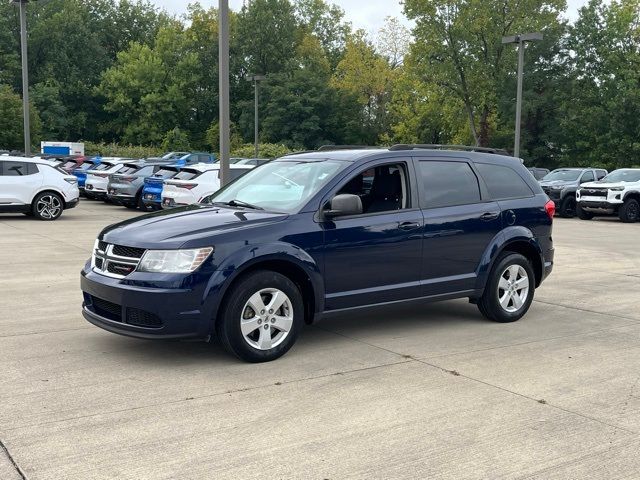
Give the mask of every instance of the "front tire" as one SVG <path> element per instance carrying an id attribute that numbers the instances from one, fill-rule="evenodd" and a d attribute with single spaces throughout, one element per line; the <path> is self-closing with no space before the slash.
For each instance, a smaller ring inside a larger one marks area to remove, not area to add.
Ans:
<path id="1" fill-rule="evenodd" d="M 626 200 L 619 210 L 618 215 L 620 220 L 625 223 L 633 223 L 637 222 L 640 218 L 640 203 L 635 199 L 631 198 Z"/>
<path id="2" fill-rule="evenodd" d="M 254 363 L 272 361 L 284 355 L 294 344 L 304 322 L 304 303 L 298 287 L 288 278 L 276 272 L 270 271 L 256 271 L 240 279 L 229 292 L 216 323 L 216 333 L 224 349 L 245 361 Z"/>
<path id="3" fill-rule="evenodd" d="M 53 192 L 42 192 L 36 196 L 32 203 L 32 213 L 37 219 L 45 221 L 53 221 L 60 217 L 64 208 L 64 203 L 61 196 Z"/>
<path id="4" fill-rule="evenodd" d="M 565 218 L 572 218 L 576 216 L 576 210 L 577 204 L 575 196 L 571 195 L 567 195 L 562 201 L 560 206 L 559 213 L 560 217 Z"/>
<path id="5" fill-rule="evenodd" d="M 496 262 L 490 273 L 484 292 L 478 303 L 478 307 L 483 316 L 496 322 L 505 323 L 517 321 L 526 314 L 533 300 L 535 287 L 535 277 L 533 269 L 527 258 L 518 253 L 505 252 Z"/>
<path id="6" fill-rule="evenodd" d="M 576 210 L 579 219 L 584 220 L 591 220 L 594 218 L 594 214 L 590 212 L 588 212 L 582 209 L 578 203 Z"/>

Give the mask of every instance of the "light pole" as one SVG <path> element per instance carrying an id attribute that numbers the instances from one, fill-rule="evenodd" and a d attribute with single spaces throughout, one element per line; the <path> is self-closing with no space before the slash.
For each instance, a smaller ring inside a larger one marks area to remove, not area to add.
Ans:
<path id="1" fill-rule="evenodd" d="M 219 21 L 219 124 L 220 132 L 219 136 L 220 140 L 220 185 L 224 187 L 230 180 L 229 164 L 230 150 L 230 96 L 229 43 L 229 11 L 228 0 L 219 0 L 219 7 L 218 11 Z"/>
<path id="2" fill-rule="evenodd" d="M 30 155 L 31 151 L 30 121 L 29 106 L 29 87 L 28 72 L 27 49 L 27 38 L 26 15 L 26 5 L 31 0 L 10 0 L 19 5 L 20 19 L 21 54 L 22 68 L 23 107 L 24 148 L 25 155 Z"/>
<path id="3" fill-rule="evenodd" d="M 255 74 L 251 74 L 244 77 L 248 81 L 253 82 L 254 86 L 254 144 L 255 158 L 259 158 L 259 82 L 266 79 L 266 75 Z"/>
<path id="4" fill-rule="evenodd" d="M 518 53 L 518 67 L 517 88 L 516 111 L 515 135 L 514 150 L 514 156 L 519 158 L 520 154 L 521 120 L 522 108 L 523 73 L 524 57 L 525 43 L 528 41 L 538 41 L 543 39 L 542 33 L 537 32 L 535 33 L 531 33 L 505 37 L 502 38 L 502 44 L 508 44 L 517 43 L 519 48 Z"/>

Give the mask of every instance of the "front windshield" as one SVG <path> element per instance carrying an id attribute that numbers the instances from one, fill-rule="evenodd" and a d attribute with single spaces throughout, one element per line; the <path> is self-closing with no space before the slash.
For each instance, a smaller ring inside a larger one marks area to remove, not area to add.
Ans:
<path id="1" fill-rule="evenodd" d="M 576 181 L 582 172 L 583 171 L 577 170 L 555 170 L 546 175 L 542 180 L 545 181 Z"/>
<path id="2" fill-rule="evenodd" d="M 311 161 L 282 160 L 269 163 L 250 171 L 226 187 L 209 197 L 208 203 L 240 201 L 254 205 L 267 210 L 290 213 L 294 213 L 300 208 L 328 182 L 338 172 L 349 164 L 345 162 L 328 160 L 324 161 Z"/>
<path id="3" fill-rule="evenodd" d="M 611 182 L 609 183 L 618 182 L 636 182 L 640 181 L 640 170 L 617 170 L 607 175 L 601 182 Z"/>

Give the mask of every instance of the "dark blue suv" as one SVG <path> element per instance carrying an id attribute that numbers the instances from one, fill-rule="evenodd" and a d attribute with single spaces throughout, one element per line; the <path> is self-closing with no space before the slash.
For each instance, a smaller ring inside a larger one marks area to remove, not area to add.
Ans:
<path id="1" fill-rule="evenodd" d="M 399 145 L 386 149 L 319 151 L 286 156 L 256 168 L 211 196 L 203 203 L 146 215 L 104 228 L 96 241 L 91 260 L 82 271 L 83 313 L 87 321 L 112 332 L 141 338 L 204 339 L 216 337 L 226 349 L 242 359 L 254 362 L 274 360 L 290 349 L 303 326 L 327 314 L 406 301 L 469 298 L 485 317 L 502 323 L 521 319 L 530 307 L 535 290 L 550 272 L 553 264 L 552 224 L 554 205 L 519 159 L 479 151 L 432 149 L 410 145 Z"/>

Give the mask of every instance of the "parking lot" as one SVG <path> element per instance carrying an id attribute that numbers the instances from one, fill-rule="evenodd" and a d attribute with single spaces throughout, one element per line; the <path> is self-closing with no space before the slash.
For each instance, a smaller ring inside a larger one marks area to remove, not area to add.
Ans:
<path id="1" fill-rule="evenodd" d="M 140 214 L 98 202 L 85 201 L 55 222 L 39 222 L 21 215 L 0 215 L 0 441 L 0 479 L 187 478 L 280 478 L 331 479 L 354 478 L 603 478 L 640 478 L 640 259 L 638 243 L 640 226 L 607 219 L 592 222 L 557 219 L 555 225 L 556 265 L 554 273 L 539 291 L 529 315 L 513 325 L 486 322 L 474 306 L 462 301 L 388 308 L 336 317 L 306 328 L 293 350 L 280 360 L 265 364 L 246 364 L 228 356 L 216 344 L 148 342 L 117 336 L 90 325 L 82 317 L 79 272 L 101 227 Z"/>

